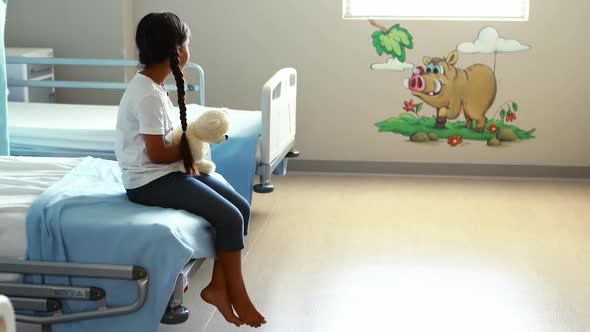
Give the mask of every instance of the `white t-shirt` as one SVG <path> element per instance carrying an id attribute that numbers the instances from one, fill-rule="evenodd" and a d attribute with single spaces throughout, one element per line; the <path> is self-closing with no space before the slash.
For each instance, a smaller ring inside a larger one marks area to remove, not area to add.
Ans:
<path id="1" fill-rule="evenodd" d="M 165 90 L 148 77 L 138 72 L 130 82 L 123 96 L 118 110 L 115 149 L 116 157 L 123 172 L 123 182 L 126 189 L 131 189 L 140 187 L 156 179 L 172 172 L 185 171 L 181 161 L 170 164 L 155 164 L 149 159 L 142 134 L 155 135 L 164 135 L 168 144 L 171 135 L 167 135 L 173 130 L 173 123 L 168 114 L 173 111 L 173 106 Z"/>

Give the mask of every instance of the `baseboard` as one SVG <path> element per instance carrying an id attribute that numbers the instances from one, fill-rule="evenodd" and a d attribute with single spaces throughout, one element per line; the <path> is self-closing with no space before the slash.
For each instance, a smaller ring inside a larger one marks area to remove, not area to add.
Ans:
<path id="1" fill-rule="evenodd" d="M 289 171 L 300 172 L 331 173 L 406 175 L 455 176 L 500 177 L 535 178 L 590 179 L 590 167 L 562 166 L 518 165 L 486 164 L 463 164 L 441 163 L 394 162 L 347 161 L 308 160 L 290 159 L 288 167 Z"/>

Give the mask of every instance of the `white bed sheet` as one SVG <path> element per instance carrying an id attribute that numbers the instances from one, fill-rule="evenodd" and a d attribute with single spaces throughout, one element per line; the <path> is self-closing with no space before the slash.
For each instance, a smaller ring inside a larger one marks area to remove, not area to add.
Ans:
<path id="1" fill-rule="evenodd" d="M 27 146 L 31 145 L 39 147 L 58 147 L 68 149 L 77 149 L 97 151 L 114 151 L 114 134 L 116 123 L 117 106 L 78 105 L 8 102 L 8 120 L 11 144 L 18 146 Z"/>
<path id="2" fill-rule="evenodd" d="M 23 259 L 27 248 L 26 235 L 26 226 L 25 222 L 28 211 L 35 199 L 49 187 L 58 181 L 81 161 L 81 158 L 54 158 L 32 157 L 0 157 L 0 259 Z M 0 281 L 14 280 L 16 276 L 7 274 L 0 274 Z"/>
<path id="3" fill-rule="evenodd" d="M 78 151 L 92 151 L 97 157 L 108 158 L 100 153 L 114 156 L 114 145 L 116 122 L 118 106 L 108 105 L 91 105 L 57 104 L 8 102 L 8 120 L 11 146 L 17 149 L 20 155 L 36 155 L 40 151 L 59 151 L 61 156 L 79 155 Z M 205 107 L 195 104 L 188 104 L 189 119 L 203 111 Z M 260 161 L 260 142 L 258 142 L 256 159 L 257 165 Z M 173 120 L 175 127 L 180 122 L 175 113 Z"/>

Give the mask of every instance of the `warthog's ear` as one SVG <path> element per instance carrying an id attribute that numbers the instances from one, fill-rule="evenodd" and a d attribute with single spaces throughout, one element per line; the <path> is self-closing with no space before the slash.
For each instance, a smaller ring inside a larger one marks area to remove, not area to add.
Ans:
<path id="1" fill-rule="evenodd" d="M 449 54 L 446 60 L 446 61 L 449 65 L 453 65 L 457 63 L 459 59 L 459 54 L 457 50 L 455 50 L 450 53 Z"/>
<path id="2" fill-rule="evenodd" d="M 430 64 L 431 62 L 431 58 L 426 56 L 424 56 L 423 59 L 424 65 L 426 66 Z"/>

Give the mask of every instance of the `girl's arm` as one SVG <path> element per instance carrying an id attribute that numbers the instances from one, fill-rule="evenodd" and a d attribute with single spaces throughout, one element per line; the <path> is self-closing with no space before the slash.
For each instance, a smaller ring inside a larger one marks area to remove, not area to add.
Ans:
<path id="1" fill-rule="evenodd" d="M 168 144 L 165 142 L 164 135 L 151 135 L 143 134 L 144 140 L 145 145 L 148 156 L 153 163 L 160 164 L 170 164 L 182 160 L 182 157 L 179 145 Z"/>

